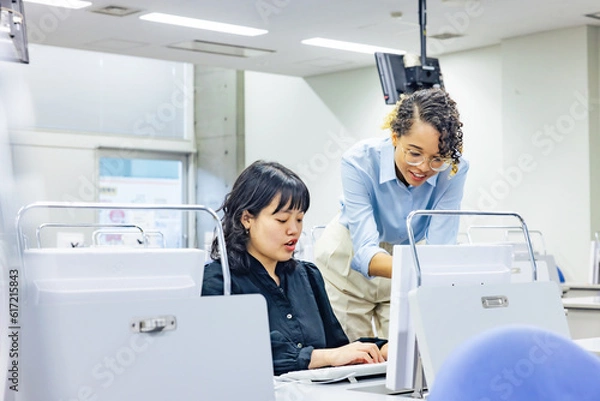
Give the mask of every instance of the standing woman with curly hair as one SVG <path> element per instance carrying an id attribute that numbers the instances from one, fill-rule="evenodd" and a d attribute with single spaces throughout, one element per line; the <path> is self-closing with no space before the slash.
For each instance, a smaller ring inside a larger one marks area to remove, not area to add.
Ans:
<path id="1" fill-rule="evenodd" d="M 372 328 L 374 323 L 378 336 L 387 338 L 390 300 L 390 279 L 392 272 L 392 259 L 391 252 L 393 245 L 409 243 L 406 225 L 407 215 L 414 210 L 459 210 L 469 163 L 461 157 L 463 141 L 462 126 L 456 104 L 443 89 L 424 89 L 402 97 L 383 126 L 391 131 L 390 137 L 368 139 L 357 143 L 343 155 L 341 168 L 343 193 L 340 212 L 327 226 L 315 244 L 315 261 L 326 281 L 328 293 L 335 313 L 350 339 L 373 335 Z M 424 240 L 431 244 L 451 244 L 456 242 L 459 220 L 459 216 L 416 216 L 412 221 L 416 241 Z"/>

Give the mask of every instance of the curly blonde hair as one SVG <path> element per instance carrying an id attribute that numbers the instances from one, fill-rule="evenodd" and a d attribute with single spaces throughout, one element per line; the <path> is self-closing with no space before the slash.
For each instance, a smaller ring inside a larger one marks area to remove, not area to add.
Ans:
<path id="1" fill-rule="evenodd" d="M 392 133 L 399 137 L 408 134 L 415 121 L 419 120 L 430 124 L 440 133 L 439 148 L 440 157 L 451 159 L 452 175 L 456 174 L 462 153 L 463 141 L 462 123 L 454 100 L 442 89 L 433 88 L 419 90 L 407 95 L 402 95 L 391 112 L 386 116 L 382 129 L 390 129 Z"/>

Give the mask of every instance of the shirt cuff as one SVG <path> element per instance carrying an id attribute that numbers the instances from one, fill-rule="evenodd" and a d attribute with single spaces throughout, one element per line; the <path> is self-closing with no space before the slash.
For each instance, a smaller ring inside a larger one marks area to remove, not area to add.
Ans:
<path id="1" fill-rule="evenodd" d="M 371 279 L 376 276 L 370 276 L 368 272 L 369 270 L 369 264 L 374 255 L 378 253 L 384 253 L 389 255 L 389 253 L 383 249 L 377 246 L 368 246 L 362 248 L 357 252 L 352 260 L 351 265 L 353 269 L 358 271 L 363 274 L 366 278 Z"/>
<path id="2" fill-rule="evenodd" d="M 314 347 L 310 346 L 308 346 L 301 349 L 298 355 L 297 364 L 299 370 L 307 370 L 311 360 L 312 354 Z"/>
<path id="3" fill-rule="evenodd" d="M 389 340 L 385 339 L 374 337 L 362 337 L 358 339 L 355 341 L 360 342 L 371 343 L 375 343 L 380 350 L 388 341 Z"/>

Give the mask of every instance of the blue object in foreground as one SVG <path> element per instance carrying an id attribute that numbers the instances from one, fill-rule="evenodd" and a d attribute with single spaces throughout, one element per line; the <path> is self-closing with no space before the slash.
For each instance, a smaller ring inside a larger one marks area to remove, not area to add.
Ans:
<path id="1" fill-rule="evenodd" d="M 512 325 L 489 330 L 471 339 L 453 351 L 443 364 L 430 389 L 428 401 L 565 401 L 569 400 L 586 401 L 600 401 L 600 358 L 583 349 L 570 339 L 546 330 L 530 326 Z"/>

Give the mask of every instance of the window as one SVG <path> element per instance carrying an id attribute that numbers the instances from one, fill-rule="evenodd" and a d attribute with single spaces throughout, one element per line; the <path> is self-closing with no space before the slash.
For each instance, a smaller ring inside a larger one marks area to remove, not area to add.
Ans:
<path id="1" fill-rule="evenodd" d="M 116 151 L 102 150 L 99 155 L 98 197 L 100 202 L 113 203 L 174 204 L 189 204 L 187 197 L 187 177 L 188 155 L 164 154 L 156 152 L 135 152 L 135 157 L 123 157 L 118 155 Z M 140 211 L 113 209 L 101 210 L 99 220 L 100 224 L 134 225 L 142 228 L 148 245 L 170 247 L 186 247 L 187 225 L 184 212 L 167 210 L 156 210 Z M 98 236 L 100 244 L 106 245 L 117 244 L 125 244 L 129 241 L 140 241 L 140 235 L 125 235 L 123 230 L 106 231 L 105 235 Z"/>

